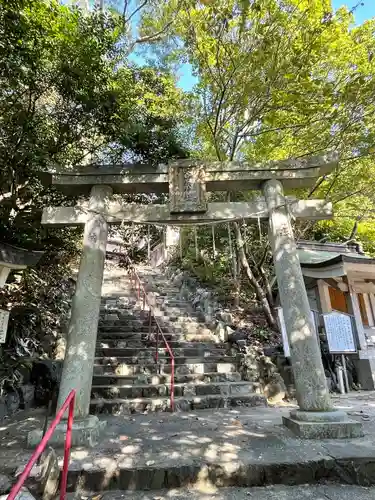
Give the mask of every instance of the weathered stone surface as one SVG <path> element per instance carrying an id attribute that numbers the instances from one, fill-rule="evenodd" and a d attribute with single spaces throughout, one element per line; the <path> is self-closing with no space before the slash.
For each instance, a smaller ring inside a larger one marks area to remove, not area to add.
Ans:
<path id="1" fill-rule="evenodd" d="M 11 391 L 6 394 L 6 399 L 7 414 L 10 415 L 14 414 L 20 407 L 21 398 L 20 397 L 19 393 L 16 391 Z"/>
<path id="2" fill-rule="evenodd" d="M 59 487 L 60 473 L 57 456 L 54 450 L 50 446 L 42 455 L 38 464 L 33 467 L 25 483 L 30 492 L 38 498 L 42 498 L 44 500 L 51 500 L 55 498 Z M 23 468 L 20 468 L 19 473 L 23 472 Z"/>
<path id="3" fill-rule="evenodd" d="M 23 409 L 28 409 L 32 407 L 34 403 L 35 386 L 28 384 L 27 385 L 23 385 L 19 388 L 20 400 L 20 408 Z"/>
<path id="4" fill-rule="evenodd" d="M 373 500 L 375 493 L 375 488 L 369 488 L 357 486 L 341 485 L 316 485 L 290 486 L 280 485 L 260 487 L 225 487 L 217 491 L 211 486 L 208 483 L 206 487 L 190 488 L 192 487 L 173 489 L 173 498 L 177 500 L 207 500 L 208 497 L 211 500 L 246 500 L 250 499 L 263 500 L 362 500 Z M 128 492 L 124 490 L 107 492 L 103 495 L 103 500 L 154 500 L 167 498 L 170 493 L 168 489 L 158 490 L 148 493 L 149 492 L 136 491 Z M 164 470 L 161 469 L 159 477 L 164 477 Z M 160 484 L 164 484 L 163 480 Z"/>
<path id="5" fill-rule="evenodd" d="M 27 488 L 23 487 L 20 491 L 15 498 L 15 500 L 35 500 L 34 496 L 33 496 Z M 0 500 L 7 500 L 7 495 L 5 496 L 0 496 Z"/>
<path id="6" fill-rule="evenodd" d="M 72 446 L 78 446 L 95 447 L 97 444 L 101 433 L 106 424 L 104 420 L 100 420 L 95 416 L 91 415 L 84 419 L 75 419 L 73 424 L 72 435 Z M 56 428 L 49 442 L 50 445 L 60 447 L 64 446 L 66 435 L 66 421 L 62 421 Z M 40 442 L 43 436 L 43 430 L 34 430 L 28 433 L 27 446 L 33 448 Z"/>
<path id="7" fill-rule="evenodd" d="M 349 418 L 345 412 L 335 409 L 335 410 L 324 412 L 310 412 L 298 410 L 292 410 L 290 415 L 293 419 L 298 420 L 304 422 L 342 422 L 347 420 Z"/>
<path id="8" fill-rule="evenodd" d="M 0 421 L 8 415 L 8 409 L 6 403 L 5 398 L 0 398 Z"/>
<path id="9" fill-rule="evenodd" d="M 363 429 L 361 423 L 347 418 L 346 420 L 337 422 L 333 421 L 325 422 L 321 420 L 308 422 L 294 419 L 290 417 L 283 417 L 283 424 L 287 427 L 295 434 L 302 439 L 345 439 L 363 437 Z"/>
<path id="10" fill-rule="evenodd" d="M 75 413 L 76 417 L 87 417 L 89 410 L 92 379 L 96 342 L 96 336 L 100 311 L 101 295 L 108 227 L 105 218 L 101 215 L 112 192 L 111 188 L 106 186 L 94 186 L 91 191 L 89 208 L 90 209 L 85 226 L 83 241 L 83 249 L 75 293 L 72 303 L 71 317 L 68 335 L 68 342 L 59 392 L 58 407 L 61 407 L 71 390 L 76 390 Z M 85 431 L 89 441 L 93 441 L 95 429 Z"/>
<path id="11" fill-rule="evenodd" d="M 284 318 L 291 351 L 291 356 L 297 399 L 300 409 L 310 411 L 329 411 L 332 407 L 321 357 L 320 349 L 311 316 L 310 308 L 303 277 L 300 266 L 290 218 L 285 199 L 281 182 L 274 180 L 269 180 L 263 184 L 263 191 L 267 202 L 270 215 L 269 234 L 270 242 L 273 254 L 281 304 L 284 312 Z"/>
<path id="12" fill-rule="evenodd" d="M 263 392 L 267 399 L 270 403 L 274 403 L 282 401 L 286 396 L 286 389 L 285 384 L 282 378 L 279 374 L 273 374 L 270 378 L 267 383 L 263 388 Z"/>
<path id="13" fill-rule="evenodd" d="M 10 479 L 7 475 L 0 473 L 0 495 L 4 495 L 9 493 L 10 489 L 11 489 L 12 483 Z"/>

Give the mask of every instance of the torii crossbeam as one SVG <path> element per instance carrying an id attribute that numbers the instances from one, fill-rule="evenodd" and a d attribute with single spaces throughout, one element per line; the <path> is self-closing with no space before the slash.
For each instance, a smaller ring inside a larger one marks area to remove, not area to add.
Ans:
<path id="1" fill-rule="evenodd" d="M 77 389 L 76 416 L 89 420 L 91 426 L 95 426 L 89 418 L 90 397 L 107 236 L 108 223 L 163 223 L 176 225 L 249 219 L 269 219 L 269 234 L 284 317 L 289 340 L 297 399 L 301 409 L 284 422 L 302 435 L 315 426 L 317 419 L 314 415 L 319 412 L 319 423 L 324 420 L 323 415 L 336 423 L 345 420 L 347 432 L 350 427 L 341 413 L 333 412 L 321 358 L 320 349 L 311 319 L 309 304 L 299 263 L 291 222 L 291 216 L 308 219 L 326 219 L 332 217 L 332 206 L 321 200 L 300 201 L 285 197 L 283 189 L 301 188 L 313 185 L 317 177 L 328 173 L 334 169 L 339 158 L 333 153 L 322 156 L 254 164 L 243 162 L 211 162 L 192 160 L 182 160 L 159 166 L 135 165 L 86 167 L 72 171 L 56 171 L 45 174 L 46 181 L 69 194 L 90 194 L 89 200 L 74 207 L 50 207 L 44 209 L 42 221 L 44 225 L 61 226 L 84 225 L 83 250 L 70 321 L 68 343 L 59 395 L 59 407 L 72 389 Z M 262 191 L 264 196 L 248 202 L 209 203 L 207 199 L 207 191 L 241 191 L 250 189 Z M 112 195 L 125 193 L 169 193 L 169 205 L 143 205 L 127 204 L 117 200 Z"/>

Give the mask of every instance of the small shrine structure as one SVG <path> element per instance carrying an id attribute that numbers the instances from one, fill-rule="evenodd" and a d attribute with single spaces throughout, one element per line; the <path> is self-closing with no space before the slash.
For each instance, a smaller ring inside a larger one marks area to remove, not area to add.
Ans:
<path id="1" fill-rule="evenodd" d="M 338 312 L 350 317 L 350 326 L 353 339 L 354 349 L 348 352 L 352 358 L 357 371 L 358 382 L 364 390 L 375 390 L 375 258 L 367 257 L 358 244 L 323 243 L 311 241 L 299 241 L 297 247 L 311 310 L 319 313 L 316 320 L 318 331 L 324 328 L 323 316 L 333 312 Z M 337 337 L 341 333 L 337 331 Z M 346 346 L 342 345 L 343 351 Z"/>

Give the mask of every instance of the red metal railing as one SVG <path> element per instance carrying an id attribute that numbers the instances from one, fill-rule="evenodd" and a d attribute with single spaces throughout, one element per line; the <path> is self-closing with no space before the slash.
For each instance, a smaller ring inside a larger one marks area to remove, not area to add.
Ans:
<path id="1" fill-rule="evenodd" d="M 74 414 L 74 404 L 76 391 L 72 390 L 68 396 L 52 422 L 44 436 L 32 455 L 15 485 L 12 488 L 7 500 L 14 500 L 17 495 L 18 494 L 34 465 L 44 450 L 56 427 L 61 420 L 68 407 L 69 407 L 69 411 L 67 423 L 67 429 L 64 450 L 64 457 L 63 468 L 60 487 L 60 500 L 65 500 L 66 493 L 68 472 L 70 453 L 72 438 L 72 430 Z"/>
<path id="2" fill-rule="evenodd" d="M 171 372 L 170 395 L 171 411 L 174 412 L 174 383 L 175 359 L 171 347 L 167 341 L 160 325 L 155 315 L 153 306 L 150 302 L 144 287 L 132 263 L 129 268 L 129 271 L 132 287 L 135 288 L 138 300 L 140 300 L 142 295 L 143 305 L 143 311 L 148 305 L 149 313 L 149 318 L 148 323 L 150 337 L 152 333 L 152 322 L 153 318 L 156 328 L 156 343 L 155 360 L 157 364 L 159 361 L 159 336 L 161 337 L 170 358 L 171 364 Z"/>

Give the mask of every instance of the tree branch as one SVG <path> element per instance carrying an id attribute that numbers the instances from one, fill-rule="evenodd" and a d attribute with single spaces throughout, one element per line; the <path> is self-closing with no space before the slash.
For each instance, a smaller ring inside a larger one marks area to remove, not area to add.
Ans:
<path id="1" fill-rule="evenodd" d="M 244 243 L 241 232 L 238 222 L 234 222 L 235 231 L 237 248 L 241 264 L 251 284 L 255 291 L 257 298 L 261 304 L 268 323 L 271 328 L 277 328 L 277 323 L 273 315 L 271 307 L 266 294 L 265 293 L 259 282 L 254 275 L 251 269 L 245 254 L 244 247 Z"/>
<path id="2" fill-rule="evenodd" d="M 127 9 L 127 0 L 125 3 L 123 16 L 124 18 L 124 25 L 125 24 L 129 23 L 134 16 L 148 3 L 148 0 L 144 0 L 130 15 L 129 17 L 125 19 L 125 17 L 124 17 Z"/>

